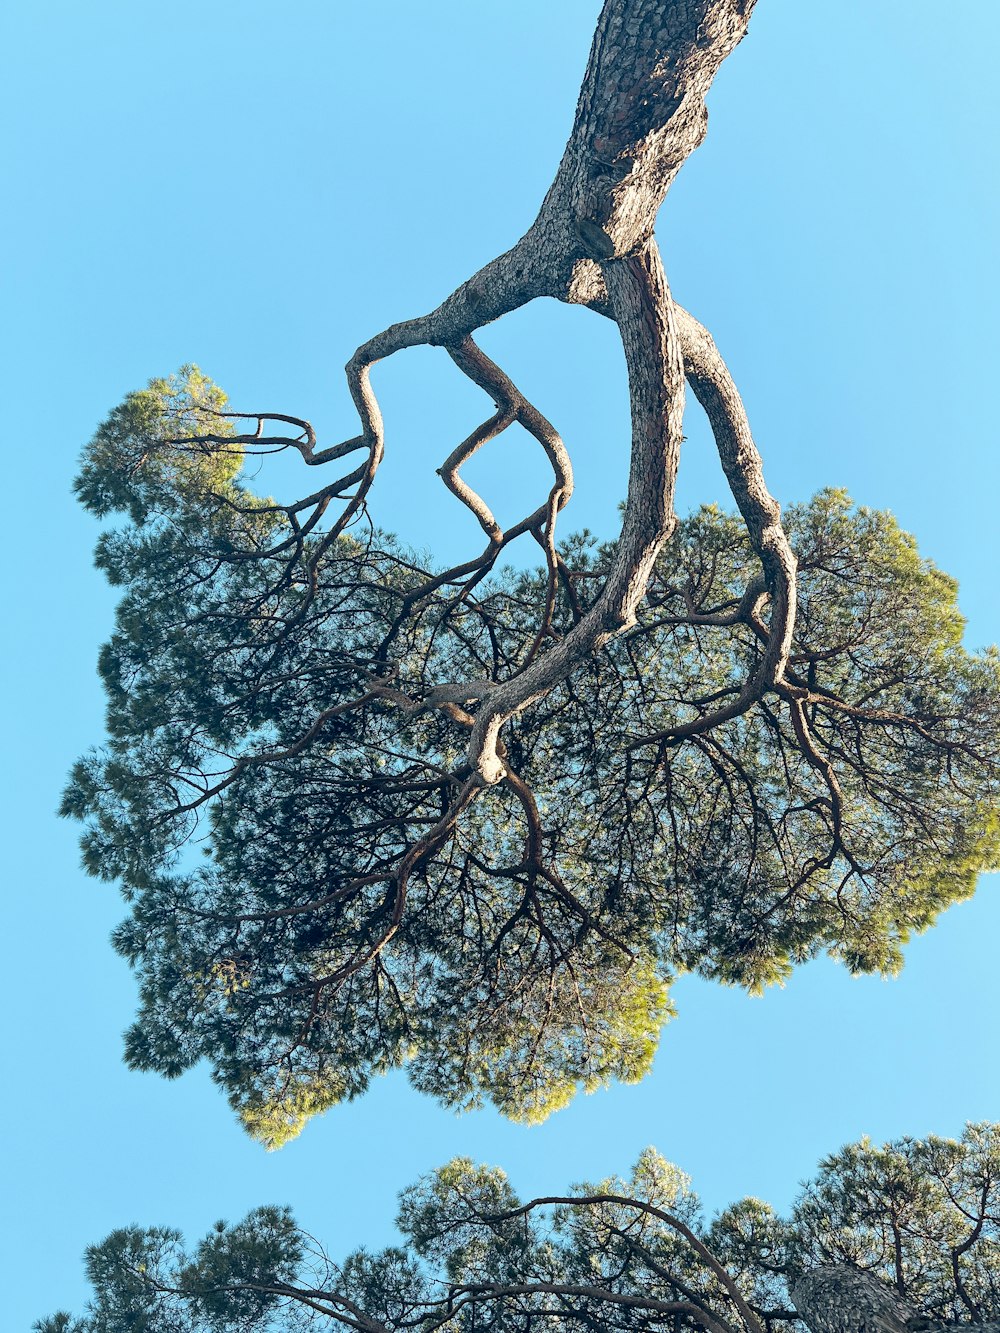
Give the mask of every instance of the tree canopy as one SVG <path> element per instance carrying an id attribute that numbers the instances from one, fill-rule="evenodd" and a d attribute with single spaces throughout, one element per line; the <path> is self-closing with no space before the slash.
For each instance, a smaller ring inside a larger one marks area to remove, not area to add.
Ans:
<path id="1" fill-rule="evenodd" d="M 162 1228 L 119 1230 L 88 1252 L 87 1269 L 96 1294 L 89 1313 L 75 1323 L 63 1314 L 35 1326 L 39 1333 L 117 1333 L 126 1328 L 148 1333 L 250 1333 L 341 1325 L 373 1333 L 411 1329 L 526 1330 L 707 1330 L 711 1333 L 775 1333 L 780 1329 L 862 1330 L 869 1305 L 905 1316 L 913 1329 L 1000 1320 L 1000 1125 L 969 1125 L 961 1139 L 905 1139 L 878 1147 L 865 1138 L 824 1159 L 784 1219 L 758 1199 L 744 1199 L 707 1220 L 688 1177 L 649 1148 L 627 1179 L 577 1185 L 564 1196 L 521 1201 L 502 1170 L 459 1158 L 402 1192 L 398 1222 L 402 1243 L 376 1252 L 359 1250 L 337 1263 L 280 1208 L 259 1208 L 235 1226 L 222 1222 L 193 1249 L 186 1250 L 178 1233 Z M 825 1324 L 824 1294 L 833 1286 L 849 1296 L 847 1316 L 835 1325 Z"/>
<path id="2" fill-rule="evenodd" d="M 109 698 L 107 746 L 76 765 L 62 808 L 86 822 L 85 865 L 120 884 L 133 907 L 114 942 L 141 975 L 141 1011 L 127 1038 L 128 1063 L 174 1076 L 204 1056 L 254 1135 L 277 1145 L 316 1111 L 361 1092 L 374 1074 L 405 1064 L 414 1084 L 454 1106 L 493 1101 L 507 1116 L 538 1120 L 583 1088 L 644 1075 L 670 1007 L 670 980 L 688 969 L 757 990 L 824 949 L 858 970 L 896 970 L 902 944 L 997 862 L 1000 658 L 964 651 L 953 583 L 920 556 L 889 515 L 855 508 L 835 490 L 782 514 L 769 493 L 740 397 L 707 331 L 671 299 L 651 227 L 672 178 L 705 133 L 704 94 L 754 9 L 736 0 L 608 0 L 601 14 L 569 144 L 538 218 L 522 241 L 456 290 L 433 314 L 396 325 L 363 344 L 346 367 L 362 433 L 322 448 L 309 422 L 283 413 L 231 411 L 221 390 L 193 366 L 127 397 L 88 445 L 76 489 L 85 506 L 114 521 L 99 542 L 97 562 L 124 595 L 100 667 Z M 474 329 L 542 294 L 587 306 L 617 323 L 629 370 L 632 466 L 618 539 L 556 538 L 556 520 L 573 493 L 572 463 L 559 433 L 472 340 Z M 374 526 L 368 498 L 386 443 L 369 371 L 376 360 L 419 342 L 441 346 L 497 408 L 438 468 L 444 483 L 481 524 L 487 546 L 454 567 L 440 569 Z M 554 472 L 548 496 L 525 496 L 524 517 L 504 529 L 460 473 L 466 460 L 516 422 L 539 443 Z M 686 379 L 709 418 L 738 514 L 706 508 L 679 522 L 672 506 Z M 247 469 L 283 452 L 318 470 L 319 486 L 289 502 L 254 493 Z M 530 538 L 543 566 L 505 564 L 517 538 Z"/>
<path id="3" fill-rule="evenodd" d="M 954 583 L 921 557 L 890 515 L 853 507 L 843 493 L 827 491 L 784 517 L 797 562 L 798 613 L 782 680 L 743 705 L 768 650 L 759 567 L 743 522 L 709 507 L 680 522 L 658 557 L 635 621 L 505 725 L 503 781 L 477 782 L 464 752 L 472 717 L 454 682 L 504 681 L 566 640 L 597 602 L 618 548 L 581 537 L 553 547 L 547 570 L 436 571 L 368 523 L 321 532 L 315 496 L 306 510 L 253 494 L 241 470 L 261 451 L 290 447 L 284 438 L 238 435 L 220 390 L 191 368 L 128 398 L 99 430 L 87 452 L 77 490 L 92 510 L 125 516 L 101 537 L 97 562 L 123 593 L 115 631 L 100 660 L 109 699 L 108 744 L 75 767 L 63 809 L 87 821 L 86 866 L 121 882 L 133 908 L 114 943 L 141 973 L 142 1009 L 126 1040 L 129 1063 L 173 1075 L 206 1056 L 252 1132 L 276 1144 L 313 1111 L 362 1091 L 372 1075 L 406 1063 L 413 1083 L 455 1106 L 489 1098 L 510 1116 L 533 1119 L 564 1103 L 577 1088 L 644 1074 L 669 1011 L 669 981 L 687 969 L 757 990 L 824 948 L 856 971 L 897 969 L 906 937 L 973 889 L 978 872 L 996 862 L 1000 658 L 965 652 Z"/>

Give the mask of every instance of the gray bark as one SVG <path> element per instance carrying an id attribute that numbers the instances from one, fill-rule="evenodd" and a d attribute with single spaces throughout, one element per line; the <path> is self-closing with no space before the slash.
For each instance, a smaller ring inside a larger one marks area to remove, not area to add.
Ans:
<path id="1" fill-rule="evenodd" d="M 866 1271 L 843 1265 L 819 1268 L 804 1275 L 791 1285 L 790 1292 L 796 1308 L 813 1333 L 906 1333 L 911 1327 L 910 1321 L 918 1318 L 918 1310 L 889 1286 Z"/>
<path id="2" fill-rule="evenodd" d="M 832 1265 L 812 1270 L 791 1284 L 790 1293 L 796 1309 L 812 1333 L 957 1333 L 962 1329 L 983 1333 L 1000 1333 L 1000 1319 L 979 1323 L 941 1323 L 923 1317 L 915 1306 L 887 1284 L 866 1271 L 846 1265 Z"/>

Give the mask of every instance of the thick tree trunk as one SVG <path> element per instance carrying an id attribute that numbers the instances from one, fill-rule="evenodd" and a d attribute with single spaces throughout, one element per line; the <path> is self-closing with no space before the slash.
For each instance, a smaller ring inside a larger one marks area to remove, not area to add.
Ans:
<path id="1" fill-rule="evenodd" d="M 918 1310 L 886 1284 L 865 1271 L 843 1265 L 819 1268 L 803 1276 L 791 1286 L 791 1295 L 796 1308 L 813 1333 L 907 1333 L 911 1320 L 918 1318 Z"/>
<path id="2" fill-rule="evenodd" d="M 598 260 L 623 257 L 641 246 L 650 236 L 658 209 L 684 161 L 703 140 L 707 127 L 706 94 L 721 64 L 744 35 L 756 0 L 611 0 L 600 15 L 567 150 L 542 214 L 556 202 L 566 207 L 589 255 Z"/>
<path id="3" fill-rule="evenodd" d="M 939 1323 L 922 1317 L 916 1307 L 889 1286 L 869 1273 L 847 1265 L 835 1265 L 812 1270 L 791 1285 L 791 1295 L 796 1309 L 812 1333 L 957 1333 L 964 1329 L 977 1333 L 1000 1333 L 1000 1320 L 977 1323 Z"/>

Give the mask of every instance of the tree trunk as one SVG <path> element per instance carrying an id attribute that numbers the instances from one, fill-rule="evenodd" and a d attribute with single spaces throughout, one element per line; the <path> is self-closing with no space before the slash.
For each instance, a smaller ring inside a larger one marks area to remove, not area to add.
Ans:
<path id="1" fill-rule="evenodd" d="M 791 1285 L 790 1292 L 796 1309 L 812 1333 L 956 1333 L 963 1329 L 980 1333 L 1000 1333 L 1000 1320 L 977 1323 L 942 1323 L 923 1317 L 914 1305 L 869 1272 L 845 1265 L 835 1265 L 812 1270 Z"/>

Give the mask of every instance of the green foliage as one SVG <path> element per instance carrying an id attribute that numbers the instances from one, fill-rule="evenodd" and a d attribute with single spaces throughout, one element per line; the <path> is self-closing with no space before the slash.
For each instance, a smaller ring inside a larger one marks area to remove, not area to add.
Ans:
<path id="1" fill-rule="evenodd" d="M 932 1136 L 923 1140 L 906 1138 L 878 1147 L 865 1138 L 822 1161 L 818 1177 L 808 1185 L 792 1212 L 789 1262 L 800 1269 L 823 1263 L 849 1263 L 873 1272 L 899 1287 L 926 1313 L 941 1320 L 966 1320 L 972 1315 L 1000 1315 L 1000 1124 L 969 1124 L 959 1141 Z"/>
<path id="2" fill-rule="evenodd" d="M 457 1158 L 402 1193 L 398 1225 L 415 1254 L 446 1274 L 448 1281 L 455 1284 L 491 1282 L 517 1283 L 538 1242 L 533 1229 L 522 1217 L 504 1217 L 522 1204 L 501 1168 L 479 1166 L 467 1158 Z M 483 1217 L 498 1219 L 484 1225 Z"/>
<path id="3" fill-rule="evenodd" d="M 189 1293 L 193 1306 L 208 1324 L 226 1328 L 232 1325 L 251 1328 L 267 1322 L 286 1286 L 293 1281 L 304 1256 L 304 1240 L 287 1209 L 257 1208 L 240 1223 L 231 1227 L 220 1221 L 212 1233 L 200 1242 L 192 1258 L 177 1275 L 181 1292 Z"/>
<path id="4" fill-rule="evenodd" d="M 87 1275 L 97 1295 L 85 1324 L 87 1333 L 118 1333 L 126 1329 L 142 1333 L 187 1332 L 196 1328 L 194 1313 L 186 1302 L 178 1306 L 171 1289 L 177 1267 L 184 1262 L 181 1235 L 172 1229 L 130 1227 L 113 1232 L 102 1244 L 89 1249 L 86 1256 Z"/>
<path id="5" fill-rule="evenodd" d="M 86 1253 L 86 1269 L 96 1295 L 84 1319 L 72 1323 L 64 1313 L 35 1325 L 39 1333 L 264 1333 L 264 1329 L 287 1329 L 287 1289 L 302 1264 L 305 1252 L 304 1240 L 287 1209 L 268 1207 L 255 1209 L 235 1227 L 220 1221 L 190 1256 L 184 1251 L 179 1233 L 168 1229 L 131 1227 L 116 1231 Z"/>
<path id="6" fill-rule="evenodd" d="M 277 1148 L 298 1134 L 310 1118 L 339 1103 L 354 1091 L 336 1069 L 325 1071 L 325 1078 L 305 1077 L 285 1081 L 279 1089 L 269 1095 L 263 1091 L 245 1099 L 240 1106 L 241 1123 L 250 1135 L 269 1149 Z M 139 1037 L 140 1033 L 135 1028 L 129 1038 Z"/>
<path id="7" fill-rule="evenodd" d="M 568 541 L 548 636 L 537 639 L 546 574 L 498 572 L 472 589 L 438 579 L 388 535 L 321 521 L 336 485 L 292 506 L 253 495 L 239 469 L 262 437 L 237 434 L 218 388 L 190 368 L 127 399 L 100 429 L 84 458 L 78 493 L 95 513 L 125 516 L 99 540 L 98 562 L 124 595 L 100 667 L 108 696 L 108 743 L 73 768 L 62 810 L 85 822 L 84 862 L 93 874 L 119 882 L 132 908 L 114 943 L 140 974 L 140 1011 L 125 1044 L 129 1064 L 173 1076 L 205 1057 L 252 1134 L 274 1147 L 329 1104 L 361 1094 L 373 1076 L 405 1064 L 415 1085 L 457 1108 L 491 1101 L 512 1118 L 537 1121 L 583 1090 L 648 1071 L 676 975 L 688 969 L 754 990 L 784 978 L 794 965 L 826 949 L 857 971 L 896 971 L 906 939 L 972 890 L 978 872 L 997 863 L 1000 756 L 1000 658 L 965 652 L 954 583 L 923 559 L 890 515 L 855 508 L 831 491 L 787 515 L 799 563 L 799 613 L 787 679 L 729 720 L 682 734 L 737 696 L 759 662 L 765 598 L 741 613 L 759 571 L 741 522 L 709 507 L 684 520 L 660 560 L 638 623 L 503 728 L 509 780 L 466 796 L 468 711 L 436 700 L 441 685 L 508 678 L 592 605 L 615 548 Z"/>
<path id="8" fill-rule="evenodd" d="M 87 1321 L 74 1320 L 67 1312 L 58 1312 L 53 1315 L 35 1322 L 32 1326 L 34 1333 L 87 1333 Z"/>
<path id="9" fill-rule="evenodd" d="M 231 422 L 216 415 L 227 407 L 226 395 L 194 366 L 184 366 L 172 378 L 151 380 L 146 389 L 128 395 L 101 426 L 89 446 L 74 488 L 83 505 L 99 516 L 125 511 L 138 526 L 157 514 L 173 516 L 186 510 L 202 522 L 206 505 L 210 511 L 229 490 L 242 465 L 244 451 L 228 442 L 234 433 Z M 207 425 L 212 430 L 212 438 L 204 438 Z M 113 583 L 113 566 L 107 568 Z"/>
<path id="10" fill-rule="evenodd" d="M 340 1322 L 372 1331 L 443 1326 L 528 1333 L 546 1328 L 662 1330 L 667 1304 L 682 1305 L 669 1315 L 672 1329 L 746 1328 L 741 1299 L 768 1333 L 805 1327 L 794 1316 L 787 1283 L 803 1270 L 843 1262 L 871 1270 L 930 1318 L 970 1324 L 1000 1317 L 1000 1125 L 969 1125 L 961 1140 L 907 1139 L 878 1148 L 865 1139 L 827 1158 L 784 1220 L 759 1200 L 744 1199 L 707 1222 L 686 1176 L 651 1149 L 642 1154 L 629 1179 L 576 1186 L 564 1199 L 521 1202 L 502 1170 L 459 1158 L 403 1191 L 398 1222 L 402 1244 L 374 1253 L 360 1250 L 335 1265 L 299 1232 L 284 1209 L 258 1209 L 235 1228 L 220 1223 L 188 1259 L 171 1231 L 119 1231 L 88 1253 L 95 1300 L 88 1317 L 72 1325 L 64 1314 L 36 1325 L 40 1333 L 110 1333 L 139 1327 L 146 1333 L 258 1333 L 296 1328 L 312 1314 L 319 1328 Z"/>

